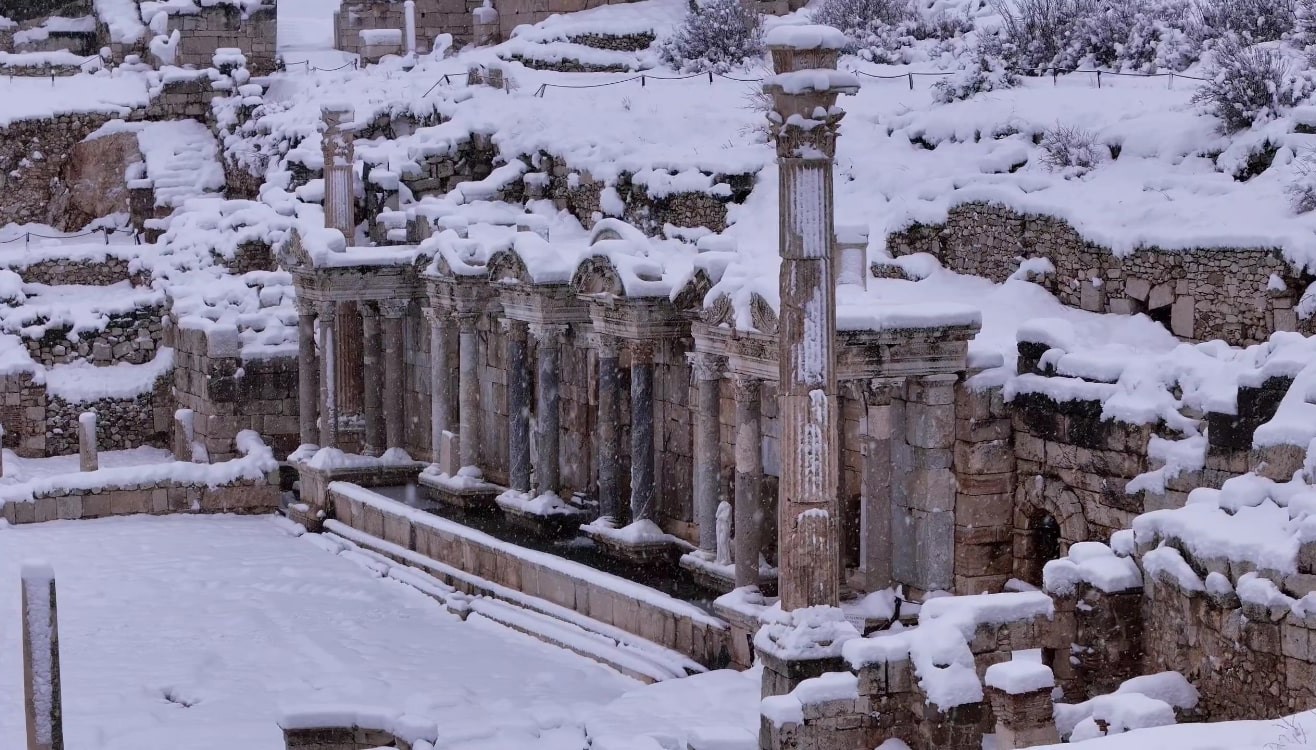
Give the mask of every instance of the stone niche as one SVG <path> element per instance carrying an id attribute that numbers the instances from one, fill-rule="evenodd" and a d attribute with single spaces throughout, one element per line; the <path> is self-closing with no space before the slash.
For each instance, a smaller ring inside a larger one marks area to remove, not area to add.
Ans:
<path id="1" fill-rule="evenodd" d="M 1166 251 L 1152 247 L 1121 255 L 1082 238 L 1068 223 L 1050 216 L 1021 214 L 1003 206 L 969 202 L 952 208 L 944 225 L 917 225 L 889 237 L 888 246 L 894 256 L 928 251 L 955 272 L 981 276 L 1000 284 L 1018 269 L 1020 256 L 1046 258 L 1056 269 L 1041 282 L 1066 305 L 1092 311 L 1122 314 L 1145 313 L 1185 340 L 1199 341 L 1219 338 L 1238 346 L 1264 342 L 1273 331 L 1299 330 L 1300 324 L 1294 309 L 1298 296 L 1311 279 L 1288 264 L 1278 250 L 1266 248 L 1199 249 L 1190 251 Z M 1283 288 L 1271 289 L 1272 275 L 1283 282 Z"/>

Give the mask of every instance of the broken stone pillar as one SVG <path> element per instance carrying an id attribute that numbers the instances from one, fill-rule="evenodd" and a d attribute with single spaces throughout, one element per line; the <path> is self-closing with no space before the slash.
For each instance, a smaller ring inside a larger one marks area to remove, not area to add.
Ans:
<path id="1" fill-rule="evenodd" d="M 519 492 L 529 492 L 531 470 L 529 414 L 530 410 L 530 376 L 527 343 L 527 325 L 524 321 L 508 320 L 507 325 L 509 334 L 507 351 L 508 437 L 508 464 L 509 488 Z"/>
<path id="2" fill-rule="evenodd" d="M 385 447 L 389 450 L 404 450 L 405 439 L 404 408 L 405 395 L 404 378 L 404 343 L 403 320 L 408 304 L 406 300 L 392 299 L 379 302 L 379 309 L 383 319 L 382 330 L 384 375 L 383 382 L 383 403 L 385 434 Z"/>
<path id="3" fill-rule="evenodd" d="M 377 456 L 382 453 L 384 442 L 383 392 L 384 386 L 381 365 L 383 344 L 381 335 L 378 308 L 372 304 L 362 304 L 360 308 L 363 334 L 363 400 L 365 429 L 362 453 L 368 456 Z"/>
<path id="4" fill-rule="evenodd" d="M 620 501 L 619 464 L 620 379 L 618 343 L 614 337 L 601 333 L 598 338 L 598 362 L 597 433 L 596 437 L 598 502 L 601 516 L 611 518 L 618 523 L 622 522 Z"/>
<path id="5" fill-rule="evenodd" d="M 87 411 L 79 415 L 79 442 L 80 472 L 96 471 L 98 467 L 97 424 L 97 414 L 93 411 Z"/>
<path id="6" fill-rule="evenodd" d="M 862 290 L 867 288 L 867 279 L 870 274 L 867 265 L 868 230 L 866 226 L 846 226 L 837 228 L 834 256 L 834 270 L 837 286 L 855 286 Z"/>
<path id="7" fill-rule="evenodd" d="M 654 498 L 655 494 L 654 480 L 655 460 L 654 445 L 653 360 L 653 344 L 646 342 L 631 342 L 631 349 L 631 521 L 653 520 L 655 516 Z"/>
<path id="8" fill-rule="evenodd" d="M 759 564 L 762 548 L 764 513 L 761 495 L 763 481 L 761 403 L 762 382 L 757 378 L 737 375 L 734 382 L 736 410 L 735 461 L 734 541 L 735 587 L 759 584 Z"/>
<path id="9" fill-rule="evenodd" d="M 772 120 L 779 166 L 780 309 L 779 314 L 779 416 L 781 451 L 779 543 L 781 605 L 784 610 L 839 603 L 840 562 L 837 490 L 839 445 L 835 365 L 835 287 L 832 274 L 832 248 L 834 233 L 832 170 L 837 127 L 843 114 L 835 105 L 837 94 L 857 92 L 857 78 L 835 70 L 839 50 L 846 45 L 844 34 L 828 27 L 777 27 L 766 36 L 776 73 L 762 87 L 773 100 Z"/>
<path id="10" fill-rule="evenodd" d="M 724 363 L 719 357 L 703 352 L 690 353 L 691 376 L 696 392 L 693 414 L 693 487 L 695 518 L 698 524 L 700 552 L 711 556 L 716 550 L 715 515 L 721 498 L 720 487 L 721 455 L 719 436 L 720 429 L 719 416 L 721 371 Z"/>
<path id="11" fill-rule="evenodd" d="M 417 53 L 416 24 L 415 15 L 415 5 L 414 0 L 405 0 L 404 5 L 405 35 L 406 53 L 409 58 L 414 58 Z"/>
<path id="12" fill-rule="evenodd" d="M 903 389 L 903 378 L 874 379 L 863 384 L 861 393 L 864 410 L 861 424 L 862 452 L 859 573 L 863 590 L 874 591 L 889 587 L 893 581 L 893 484 L 896 480 L 893 470 L 893 443 L 904 440 L 903 407 L 893 402 Z"/>
<path id="13" fill-rule="evenodd" d="M 472 11 L 473 39 L 476 46 L 484 46 L 498 44 L 500 37 L 500 24 L 498 11 L 494 8 L 491 0 L 484 0 L 483 4 Z"/>
<path id="14" fill-rule="evenodd" d="M 907 447 L 907 465 L 902 467 L 904 528 L 897 529 L 894 535 L 902 540 L 897 556 L 910 565 L 896 580 L 915 589 L 914 594 L 936 591 L 951 591 L 954 583 L 955 519 L 957 483 L 952 467 L 955 436 L 955 375 L 927 375 L 908 378 L 905 383 L 904 434 Z"/>
<path id="15" fill-rule="evenodd" d="M 315 306 L 310 303 L 299 299 L 297 303 L 298 313 L 298 385 L 299 439 L 301 444 L 308 445 L 316 444 L 319 438 L 317 425 L 320 399 L 319 364 L 316 352 L 315 333 L 316 311 Z"/>
<path id="16" fill-rule="evenodd" d="M 190 409 L 181 408 L 175 411 L 173 437 L 173 454 L 176 461 L 192 461 L 192 442 L 194 438 L 194 412 Z"/>
<path id="17" fill-rule="evenodd" d="M 56 587 L 53 568 L 47 563 L 27 562 L 21 567 L 22 607 L 23 665 L 27 743 L 27 750 L 63 750 L 63 739 Z"/>
<path id="18" fill-rule="evenodd" d="M 535 472 L 537 494 L 558 493 L 560 482 L 560 445 L 559 441 L 560 419 L 560 390 L 559 373 L 561 340 L 566 326 L 559 325 L 535 325 L 530 328 L 535 338 L 538 359 L 536 403 L 536 432 L 538 465 Z"/>
<path id="19" fill-rule="evenodd" d="M 459 448 L 461 469 L 472 469 L 479 475 L 478 463 L 479 459 L 478 429 L 479 421 L 478 339 L 476 328 L 478 315 L 473 312 L 457 312 L 459 330 L 459 386 L 458 390 Z"/>
<path id="20" fill-rule="evenodd" d="M 0 477 L 3 477 L 4 473 L 3 458 L 3 445 L 4 429 L 2 424 L 0 424 Z"/>
<path id="21" fill-rule="evenodd" d="M 354 144 L 350 124 L 354 116 L 352 107 L 344 103 L 322 105 L 321 113 L 324 125 L 322 138 L 324 193 L 323 199 L 325 227 L 340 230 L 349 246 L 355 243 Z"/>
<path id="22" fill-rule="evenodd" d="M 319 331 L 321 375 L 320 380 L 320 399 L 319 442 L 321 447 L 338 447 L 338 421 L 336 377 L 336 338 L 335 333 L 338 304 L 331 302 L 318 302 L 317 307 L 317 319 Z"/>
<path id="23" fill-rule="evenodd" d="M 449 355 L 450 339 L 446 323 L 448 319 L 441 311 L 427 307 L 425 314 L 430 336 L 431 420 L 431 460 L 436 464 L 440 462 L 441 450 L 444 433 L 451 429 L 451 380 L 449 368 Z"/>
<path id="24" fill-rule="evenodd" d="M 1060 740 L 1055 722 L 1052 692 L 1056 684 L 1051 669 L 1039 662 L 1005 661 L 988 667 L 985 674 L 986 696 L 990 703 L 995 720 L 996 748 L 1000 750 L 1013 750 L 1037 746 L 1058 744 Z"/>

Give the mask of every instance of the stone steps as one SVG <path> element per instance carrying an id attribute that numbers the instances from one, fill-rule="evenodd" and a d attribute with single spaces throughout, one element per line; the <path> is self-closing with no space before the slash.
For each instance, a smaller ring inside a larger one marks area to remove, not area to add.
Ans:
<path id="1" fill-rule="evenodd" d="M 683 677 L 704 669 L 681 654 L 564 607 L 512 590 L 333 521 L 328 521 L 324 535 L 315 535 L 317 545 L 354 558 L 377 572 L 407 583 L 444 603 L 448 609 L 465 617 L 473 615 L 606 665 L 632 678 L 648 683 Z M 399 563 L 407 567 L 398 572 L 395 566 Z M 428 583 L 418 584 L 417 578 L 427 579 Z"/>
<path id="2" fill-rule="evenodd" d="M 501 48 L 498 55 L 505 60 L 517 62 L 534 69 L 562 72 L 634 72 L 654 67 L 653 55 L 647 54 L 646 50 L 634 51 L 616 50 L 563 41 L 532 42 L 514 39 Z"/>

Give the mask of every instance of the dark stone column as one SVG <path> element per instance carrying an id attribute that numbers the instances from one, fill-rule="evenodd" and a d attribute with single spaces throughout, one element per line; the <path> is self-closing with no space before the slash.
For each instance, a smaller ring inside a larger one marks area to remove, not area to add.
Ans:
<path id="1" fill-rule="evenodd" d="M 528 492 L 530 488 L 531 465 L 529 417 L 530 403 L 530 376 L 527 345 L 527 323 L 510 319 L 507 323 L 509 335 L 507 353 L 508 383 L 508 463 L 509 488 L 519 492 Z"/>
<path id="2" fill-rule="evenodd" d="M 761 403 L 762 384 L 759 379 L 738 375 L 734 382 L 736 409 L 734 540 L 735 586 L 739 587 L 759 584 L 759 562 L 763 546 L 763 524 L 765 516 L 761 494 L 763 481 Z"/>
<path id="3" fill-rule="evenodd" d="M 536 403 L 537 427 L 537 454 L 539 463 L 535 471 L 537 494 L 556 493 L 560 490 L 560 417 L 559 384 L 560 350 L 564 325 L 538 325 L 531 328 L 537 344 L 538 368 Z"/>
<path id="4" fill-rule="evenodd" d="M 693 413 L 693 487 L 695 518 L 699 532 L 699 550 L 711 558 L 716 552 L 716 513 L 721 497 L 720 466 L 721 452 L 719 442 L 720 382 L 723 360 L 719 357 L 703 352 L 690 353 L 691 376 L 696 392 Z"/>
<path id="5" fill-rule="evenodd" d="M 363 450 L 363 455 L 376 456 L 380 455 L 384 441 L 383 418 L 383 378 L 381 374 L 381 364 L 382 346 L 378 308 L 368 302 L 359 305 L 362 318 L 363 340 L 363 400 L 365 428 Z"/>
<path id="6" fill-rule="evenodd" d="M 479 428 L 478 336 L 476 330 L 477 314 L 472 312 L 459 312 L 457 316 L 459 328 L 459 387 L 458 391 L 459 435 L 459 452 L 461 468 L 473 467 L 478 470 L 479 454 L 478 432 Z"/>
<path id="7" fill-rule="evenodd" d="M 320 384 L 319 379 L 319 361 L 316 353 L 315 334 L 316 313 L 313 304 L 299 300 L 297 304 L 298 310 L 298 377 L 299 439 L 302 444 L 316 444 L 319 439 L 317 424 L 319 415 Z M 179 456 L 180 460 L 187 460 L 184 456 Z"/>
<path id="8" fill-rule="evenodd" d="M 632 342 L 631 347 L 631 518 L 632 522 L 643 520 L 653 520 L 655 516 L 654 498 L 655 494 L 654 481 L 655 459 L 654 450 L 653 359 L 653 344 L 646 342 Z"/>
<path id="9" fill-rule="evenodd" d="M 600 333 L 598 347 L 598 410 L 596 442 L 598 499 L 601 516 L 610 517 L 619 524 L 623 521 L 620 501 L 619 464 L 620 381 L 618 343 L 614 337 Z"/>
<path id="10" fill-rule="evenodd" d="M 404 343 L 403 320 L 408 303 L 404 300 L 390 300 L 378 303 L 383 319 L 383 350 L 384 368 L 383 403 L 386 438 L 385 443 L 387 449 L 404 450 L 404 408 L 405 398 L 404 375 Z"/>
<path id="11" fill-rule="evenodd" d="M 321 353 L 320 360 L 321 369 L 320 388 L 320 447 L 338 447 L 338 421 L 336 375 L 336 340 L 335 331 L 338 304 L 332 302 L 317 303 L 317 310 Z"/>
<path id="12" fill-rule="evenodd" d="M 438 464 L 443 433 L 451 429 L 450 419 L 451 405 L 449 358 L 449 339 L 447 327 L 443 324 L 450 319 L 439 310 L 428 308 L 425 312 L 430 338 L 431 418 L 431 462 Z"/>

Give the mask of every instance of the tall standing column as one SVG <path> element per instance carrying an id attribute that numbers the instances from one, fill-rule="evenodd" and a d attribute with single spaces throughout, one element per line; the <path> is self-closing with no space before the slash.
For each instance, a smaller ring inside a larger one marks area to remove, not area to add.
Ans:
<path id="1" fill-rule="evenodd" d="M 320 447 L 338 447 L 338 420 L 336 382 L 335 324 L 338 304 L 331 302 L 319 302 L 317 306 L 321 353 L 320 360 L 321 367 L 320 390 Z"/>
<path id="2" fill-rule="evenodd" d="M 530 407 L 530 368 L 527 346 L 527 325 L 524 321 L 508 320 L 507 324 L 509 333 L 507 353 L 508 383 L 508 440 L 509 488 L 519 492 L 529 492 L 531 468 L 529 415 Z"/>
<path id="3" fill-rule="evenodd" d="M 723 358 L 704 352 L 694 352 L 688 355 L 691 366 L 691 377 L 696 390 L 693 419 L 693 486 L 695 517 L 699 533 L 699 551 L 711 557 L 716 551 L 716 511 L 721 499 L 720 464 L 721 452 L 719 442 L 720 381 Z"/>
<path id="4" fill-rule="evenodd" d="M 41 562 L 25 562 L 21 568 L 21 603 L 25 708 L 27 731 L 27 750 L 63 750 L 62 701 L 55 574 L 49 564 Z"/>
<path id="5" fill-rule="evenodd" d="M 654 501 L 655 493 L 654 480 L 655 462 L 654 447 L 653 360 L 653 344 L 646 342 L 631 342 L 631 494 L 630 501 L 632 522 L 655 519 Z"/>
<path id="6" fill-rule="evenodd" d="M 734 537 L 735 586 L 740 587 L 759 584 L 759 563 L 763 546 L 763 524 L 765 517 L 762 499 L 763 466 L 762 459 L 761 381 L 755 378 L 737 375 L 734 384 L 736 411 Z"/>
<path id="7" fill-rule="evenodd" d="M 324 190 L 324 216 L 326 228 L 337 229 L 342 233 L 348 245 L 354 244 L 356 223 L 354 213 L 355 206 L 354 171 L 354 140 L 350 123 L 353 119 L 353 108 L 349 105 L 339 103 L 323 105 L 321 111 L 324 128 L 322 139 Z"/>
<path id="8" fill-rule="evenodd" d="M 556 493 L 560 490 L 560 429 L 559 372 L 561 339 L 565 327 L 560 325 L 533 325 L 531 330 L 536 342 L 537 356 L 536 427 L 537 455 L 539 463 L 535 470 L 536 488 L 537 494 Z"/>
<path id="9" fill-rule="evenodd" d="M 477 355 L 478 339 L 476 328 L 478 314 L 473 312 L 457 312 L 459 330 L 459 391 L 458 395 L 459 437 L 459 453 L 462 469 L 473 470 L 478 474 L 479 450 L 478 437 L 479 409 L 478 359 Z"/>
<path id="10" fill-rule="evenodd" d="M 775 134 L 779 167 L 779 250 L 781 254 L 779 332 L 779 416 L 782 464 L 779 498 L 781 606 L 786 611 L 817 605 L 838 606 L 840 576 L 838 506 L 838 411 L 835 371 L 835 294 L 831 264 L 834 235 L 832 164 L 835 151 L 836 128 L 842 113 L 834 106 L 837 93 L 857 91 L 857 79 L 835 72 L 840 34 L 795 34 L 785 31 L 768 37 L 776 74 L 763 85 L 772 98 L 778 125 Z M 795 72 L 820 69 L 830 72 L 802 78 Z"/>
<path id="11" fill-rule="evenodd" d="M 903 389 L 903 378 L 869 380 L 863 389 L 862 454 L 859 559 L 860 572 L 865 590 L 874 591 L 889 587 L 893 582 L 893 521 L 895 510 L 894 442 L 904 440 L 903 409 L 893 402 Z"/>
<path id="12" fill-rule="evenodd" d="M 384 380 L 381 374 L 381 361 L 383 349 L 378 310 L 374 305 L 362 303 L 359 307 L 362 319 L 363 342 L 363 399 L 365 428 L 363 454 L 369 456 L 380 456 L 384 442 L 383 411 L 383 396 Z"/>
<path id="13" fill-rule="evenodd" d="M 598 351 L 598 380 L 596 452 L 598 499 L 601 516 L 608 517 L 619 523 L 623 520 L 621 516 L 619 469 L 620 375 L 618 343 L 615 338 L 606 334 L 599 334 Z"/>
<path id="14" fill-rule="evenodd" d="M 442 311 L 428 307 L 425 311 L 425 317 L 429 328 L 430 342 L 431 433 L 430 440 L 432 462 L 438 463 L 443 433 L 451 429 L 449 418 L 451 411 L 450 375 L 449 366 L 449 338 L 446 323 L 449 319 Z"/>
<path id="15" fill-rule="evenodd" d="M 405 393 L 404 382 L 404 344 L 403 321 L 408 304 L 406 300 L 393 299 L 378 303 L 383 319 L 383 348 L 384 372 L 383 405 L 385 429 L 385 442 L 387 450 L 404 450 L 405 433 L 404 414 Z"/>
<path id="16" fill-rule="evenodd" d="M 297 303 L 298 309 L 298 376 L 299 440 L 304 445 L 316 444 L 319 439 L 317 424 L 319 416 L 319 362 L 316 354 L 315 331 L 316 314 L 314 305 L 300 299 Z"/>

